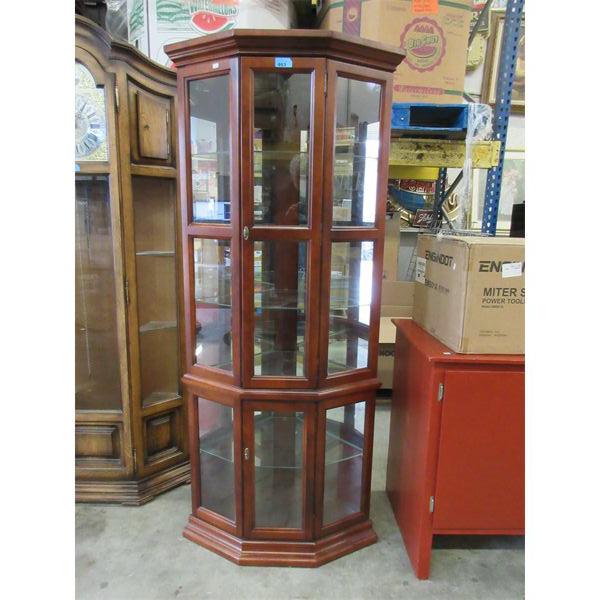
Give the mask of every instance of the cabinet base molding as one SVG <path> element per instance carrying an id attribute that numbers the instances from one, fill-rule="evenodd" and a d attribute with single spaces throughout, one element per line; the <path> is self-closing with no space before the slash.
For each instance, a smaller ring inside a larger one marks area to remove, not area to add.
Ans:
<path id="1" fill-rule="evenodd" d="M 368 546 L 378 541 L 370 519 L 316 541 L 269 541 L 241 539 L 201 520 L 191 514 L 188 523 L 183 532 L 184 537 L 242 566 L 276 566 L 299 567 L 318 567 L 337 558 Z"/>
<path id="2" fill-rule="evenodd" d="M 76 502 L 101 503 L 117 503 L 130 506 L 140 506 L 150 501 L 156 496 L 182 484 L 190 482 L 190 463 L 186 462 L 141 480 L 133 481 L 129 480 L 119 481 L 87 481 L 81 480 L 76 482 Z"/>

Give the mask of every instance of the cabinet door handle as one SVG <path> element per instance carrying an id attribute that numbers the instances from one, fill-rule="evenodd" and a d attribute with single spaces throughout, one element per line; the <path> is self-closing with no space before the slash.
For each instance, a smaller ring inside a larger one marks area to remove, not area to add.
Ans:
<path id="1" fill-rule="evenodd" d="M 249 230 L 248 226 L 245 226 L 243 229 L 243 238 L 244 240 L 248 240 L 249 238 Z"/>
<path id="2" fill-rule="evenodd" d="M 244 458 L 245 460 L 249 460 L 250 452 L 248 447 L 247 446 L 244 450 Z"/>

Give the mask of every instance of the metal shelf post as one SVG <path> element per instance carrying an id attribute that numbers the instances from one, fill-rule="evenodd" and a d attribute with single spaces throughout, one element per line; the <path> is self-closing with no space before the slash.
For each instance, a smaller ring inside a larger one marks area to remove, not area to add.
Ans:
<path id="1" fill-rule="evenodd" d="M 517 53 L 518 39 L 521 20 L 525 0 L 508 0 L 506 10 L 499 66 L 496 84 L 496 102 L 493 121 L 493 139 L 500 142 L 500 153 L 498 165 L 489 169 L 487 175 L 485 197 L 482 222 L 482 233 L 495 235 L 496 231 L 502 179 L 504 158 L 510 112 Z"/>

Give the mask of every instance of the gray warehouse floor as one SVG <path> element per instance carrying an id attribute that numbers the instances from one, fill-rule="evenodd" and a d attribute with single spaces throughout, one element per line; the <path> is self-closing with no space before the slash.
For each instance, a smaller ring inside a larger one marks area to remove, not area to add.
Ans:
<path id="1" fill-rule="evenodd" d="M 510 600 L 524 597 L 524 538 L 496 537 L 443 537 L 435 539 L 430 580 L 420 581 L 414 576 L 384 490 L 389 426 L 389 404 L 377 407 L 371 510 L 371 516 L 379 539 L 378 543 L 315 569 L 239 567 L 183 538 L 181 534 L 190 509 L 190 486 L 182 486 L 162 495 L 143 507 L 78 504 L 76 508 L 76 571 L 78 600 L 107 599 L 111 600 L 216 599 L 370 599 Z"/>

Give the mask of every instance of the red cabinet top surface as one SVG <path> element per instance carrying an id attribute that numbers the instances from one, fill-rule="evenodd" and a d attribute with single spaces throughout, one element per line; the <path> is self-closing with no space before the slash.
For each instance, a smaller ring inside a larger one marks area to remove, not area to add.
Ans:
<path id="1" fill-rule="evenodd" d="M 525 355 L 491 354 L 461 354 L 453 351 L 423 329 L 411 319 L 399 319 L 391 319 L 398 331 L 406 338 L 408 342 L 419 348 L 420 351 L 427 357 L 428 361 L 435 363 L 468 364 L 475 363 L 500 364 L 520 366 L 524 365 L 525 359 Z"/>

